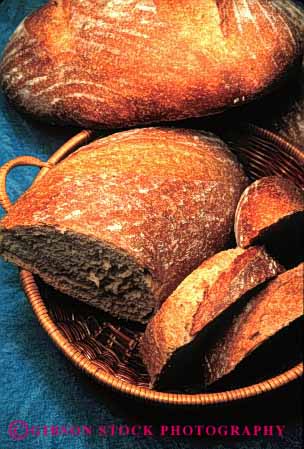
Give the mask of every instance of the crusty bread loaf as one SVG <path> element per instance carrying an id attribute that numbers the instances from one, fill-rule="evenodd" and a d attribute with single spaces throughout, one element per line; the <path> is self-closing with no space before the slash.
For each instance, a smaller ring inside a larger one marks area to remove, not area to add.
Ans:
<path id="1" fill-rule="evenodd" d="M 304 272 L 304 264 L 300 264 L 299 266 L 280 275 L 269 283 L 266 288 L 261 291 L 242 307 L 242 310 L 235 316 L 233 320 L 221 329 L 217 334 L 213 344 L 208 347 L 204 359 L 205 383 L 209 385 L 231 372 L 247 357 L 255 351 L 270 338 L 297 319 L 303 315 L 304 285 L 303 286 Z"/>
<path id="2" fill-rule="evenodd" d="M 303 224 L 304 212 L 304 192 L 287 179 L 279 176 L 270 176 L 259 179 L 247 187 L 243 193 L 240 200 L 236 211 L 235 222 L 235 233 L 238 246 L 245 248 L 257 242 L 261 242 L 267 241 L 269 234 L 281 229 L 289 223 L 296 221 Z"/>
<path id="3" fill-rule="evenodd" d="M 120 127 L 213 114 L 249 101 L 263 94 L 275 86 L 295 64 L 302 51 L 298 30 L 290 25 L 288 14 L 276 1 L 262 0 L 152 0 L 100 1 L 58 0 L 49 2 L 23 21 L 13 35 L 4 52 L 0 69 L 0 76 L 2 87 L 12 102 L 22 110 L 42 119 L 60 123 L 69 123 L 89 127 Z"/>
<path id="4" fill-rule="evenodd" d="M 231 249 L 218 253 L 205 261 L 183 281 L 163 304 L 160 309 L 148 324 L 140 344 L 140 352 L 151 379 L 151 386 L 162 387 L 166 385 L 172 387 L 181 367 L 179 363 L 183 366 L 182 371 L 188 372 L 193 368 L 185 368 L 188 352 L 190 357 L 194 359 L 198 350 L 195 346 L 195 337 L 225 310 L 227 309 L 247 292 L 268 279 L 279 273 L 282 269 L 265 251 L 262 247 L 253 247 L 246 250 L 239 248 Z M 201 365 L 202 348 L 200 348 L 199 355 Z"/>
<path id="5" fill-rule="evenodd" d="M 1 230 L 0 253 L 8 260 L 39 275 L 45 281 L 61 291 L 120 317 L 143 322 L 192 270 L 208 257 L 224 247 L 230 239 L 236 206 L 240 196 L 247 183 L 243 170 L 225 144 L 214 136 L 187 130 L 148 128 L 119 133 L 96 141 L 76 152 L 50 170 L 48 174 L 32 186 L 11 208 L 7 216 L 0 222 Z"/>

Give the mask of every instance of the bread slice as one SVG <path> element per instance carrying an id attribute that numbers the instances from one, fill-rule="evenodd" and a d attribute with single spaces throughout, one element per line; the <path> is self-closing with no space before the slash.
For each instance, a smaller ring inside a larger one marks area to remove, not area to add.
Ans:
<path id="1" fill-rule="evenodd" d="M 276 278 L 270 281 L 266 288 L 250 299 L 234 317 L 232 321 L 218 329 L 218 331 L 212 344 L 207 347 L 204 359 L 204 377 L 206 385 L 210 385 L 219 379 L 227 375 L 237 368 L 241 362 L 260 348 L 272 337 L 280 331 L 288 326 L 303 315 L 304 286 L 303 282 L 304 278 L 304 264 L 301 264 L 296 267 L 281 274 Z"/>
<path id="2" fill-rule="evenodd" d="M 198 356 L 201 365 L 202 347 L 196 348 L 196 337 L 216 318 L 246 293 L 258 285 L 279 273 L 282 269 L 265 251 L 263 247 L 253 247 L 246 250 L 240 248 L 230 249 L 219 253 L 210 258 L 188 276 L 164 303 L 157 313 L 148 324 L 140 344 L 140 352 L 151 379 L 151 386 L 156 388 L 171 387 L 180 380 L 180 370 L 187 373 L 192 370 L 192 361 Z M 190 368 L 186 367 L 190 358 Z"/>
<path id="3" fill-rule="evenodd" d="M 121 318 L 144 322 L 187 275 L 205 259 L 226 246 L 232 233 L 236 205 L 248 181 L 241 167 L 224 143 L 212 135 L 186 130 L 147 128 L 118 133 L 96 141 L 74 153 L 53 168 L 30 188 L 10 209 L 8 214 L 0 223 L 1 231 L 0 254 L 6 259 L 38 275 L 47 283 L 65 293 Z"/>
<path id="4" fill-rule="evenodd" d="M 235 218 L 235 233 L 237 244 L 241 247 L 245 248 L 251 245 L 258 244 L 266 244 L 269 251 L 278 258 L 286 266 L 290 267 L 295 265 L 303 260 L 304 235 L 303 231 L 304 221 L 304 192 L 290 181 L 286 178 L 275 176 L 270 176 L 259 179 L 246 188 L 242 195 L 237 208 Z"/>
<path id="5" fill-rule="evenodd" d="M 67 123 L 79 126 L 117 128 L 163 121 L 170 121 L 213 114 L 248 102 L 273 89 L 282 81 L 297 62 L 302 52 L 300 36 L 297 29 L 291 25 L 288 14 L 276 1 L 262 0 L 130 0 L 126 1 L 66 0 L 50 0 L 21 23 L 9 41 L 3 54 L 0 69 L 0 81 L 3 89 L 13 103 L 20 109 L 40 119 L 62 124 Z"/>

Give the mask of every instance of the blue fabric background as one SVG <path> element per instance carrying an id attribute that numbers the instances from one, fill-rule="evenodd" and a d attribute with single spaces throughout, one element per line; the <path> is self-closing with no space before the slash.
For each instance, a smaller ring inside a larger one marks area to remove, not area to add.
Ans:
<path id="1" fill-rule="evenodd" d="M 0 345 L 1 349 L 0 384 L 0 449 L 36 449 L 125 448 L 145 448 L 184 449 L 188 448 L 245 449 L 295 449 L 301 447 L 300 386 L 297 382 L 275 393 L 240 404 L 209 408 L 192 412 L 146 406 L 124 398 L 98 386 L 73 367 L 53 345 L 36 320 L 21 288 L 17 269 L 9 264 L 0 261 Z M 24 441 L 13 441 L 8 434 L 9 422 L 19 419 L 26 421 L 31 425 L 88 425 L 93 426 L 139 422 L 154 425 L 157 434 L 158 423 L 191 424 L 199 423 L 236 424 L 247 423 L 286 424 L 286 434 L 283 439 L 230 439 L 161 438 L 156 435 L 152 438 L 131 437 L 65 436 L 56 437 L 31 435 Z M 0 165 L 19 155 L 30 154 L 46 160 L 55 149 L 76 131 L 69 129 L 61 129 L 39 124 L 23 117 L 11 107 L 1 92 L 0 97 Z M 10 35 L 24 16 L 42 4 L 42 0 L 5 0 L 0 3 L 0 50 L 1 52 Z M 15 169 L 9 177 L 8 190 L 12 199 L 16 199 L 30 184 L 37 169 L 23 167 Z"/>

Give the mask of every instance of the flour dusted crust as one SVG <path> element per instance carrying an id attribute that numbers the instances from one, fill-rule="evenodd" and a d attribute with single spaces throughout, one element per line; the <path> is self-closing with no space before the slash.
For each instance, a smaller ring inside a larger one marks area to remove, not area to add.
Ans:
<path id="1" fill-rule="evenodd" d="M 47 121 L 74 124 L 87 127 L 119 127 L 209 115 L 246 102 L 263 94 L 279 82 L 299 58 L 302 50 L 298 30 L 290 24 L 289 14 L 276 1 L 260 0 L 58 0 L 49 2 L 23 21 L 15 32 L 4 51 L 0 67 L 0 76 L 2 87 L 12 102 L 22 110 Z"/>
<path id="2" fill-rule="evenodd" d="M 65 293 L 88 302 L 117 316 L 143 321 L 146 314 L 152 313 L 189 273 L 205 259 L 224 247 L 229 240 L 233 226 L 234 214 L 238 200 L 247 183 L 243 170 L 223 142 L 211 135 L 193 131 L 158 128 L 145 128 L 119 133 L 96 141 L 74 153 L 49 171 L 47 175 L 34 184 L 11 208 L 7 216 L 1 221 L 2 237 L 0 251 L 5 258 L 38 274 L 49 283 Z M 38 259 L 38 254 L 44 254 L 48 263 Z M 132 295 L 124 302 L 124 293 Z M 102 290 L 106 282 L 106 295 Z"/>
<path id="3" fill-rule="evenodd" d="M 246 121 L 253 122 L 262 127 L 270 130 L 281 135 L 295 146 L 304 150 L 304 58 L 301 67 L 299 66 L 287 83 L 275 92 L 260 101 L 249 106 L 248 112 L 246 116 Z M 278 7 L 284 10 L 293 28 L 299 30 L 299 34 L 302 44 L 304 43 L 304 4 L 302 0 L 296 1 L 277 0 L 273 3 Z M 244 110 L 241 119 L 244 120 Z M 235 117 L 236 122 L 241 118 Z"/>

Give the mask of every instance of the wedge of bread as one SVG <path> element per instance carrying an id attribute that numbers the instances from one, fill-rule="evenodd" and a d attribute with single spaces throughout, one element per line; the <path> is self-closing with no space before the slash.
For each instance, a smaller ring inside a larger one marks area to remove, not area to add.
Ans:
<path id="1" fill-rule="evenodd" d="M 161 388 L 166 385 L 173 386 L 176 380 L 178 381 L 180 370 L 188 373 L 197 354 L 201 365 L 202 349 L 196 350 L 196 337 L 213 321 L 246 293 L 258 285 L 282 272 L 282 267 L 273 260 L 265 251 L 263 247 L 253 247 L 246 250 L 240 248 L 230 249 L 217 254 L 207 260 L 187 277 L 164 303 L 157 313 L 148 324 L 140 344 L 140 353 L 150 375 L 152 387 Z M 185 367 L 190 359 L 189 370 Z"/>
<path id="2" fill-rule="evenodd" d="M 281 274 L 276 278 L 270 281 L 265 289 L 262 290 L 242 307 L 241 311 L 234 317 L 232 321 L 225 326 L 218 332 L 214 341 L 206 350 L 204 358 L 204 374 L 205 384 L 209 385 L 232 372 L 247 357 L 257 350 L 272 337 L 295 321 L 303 315 L 304 287 L 304 263 Z"/>

